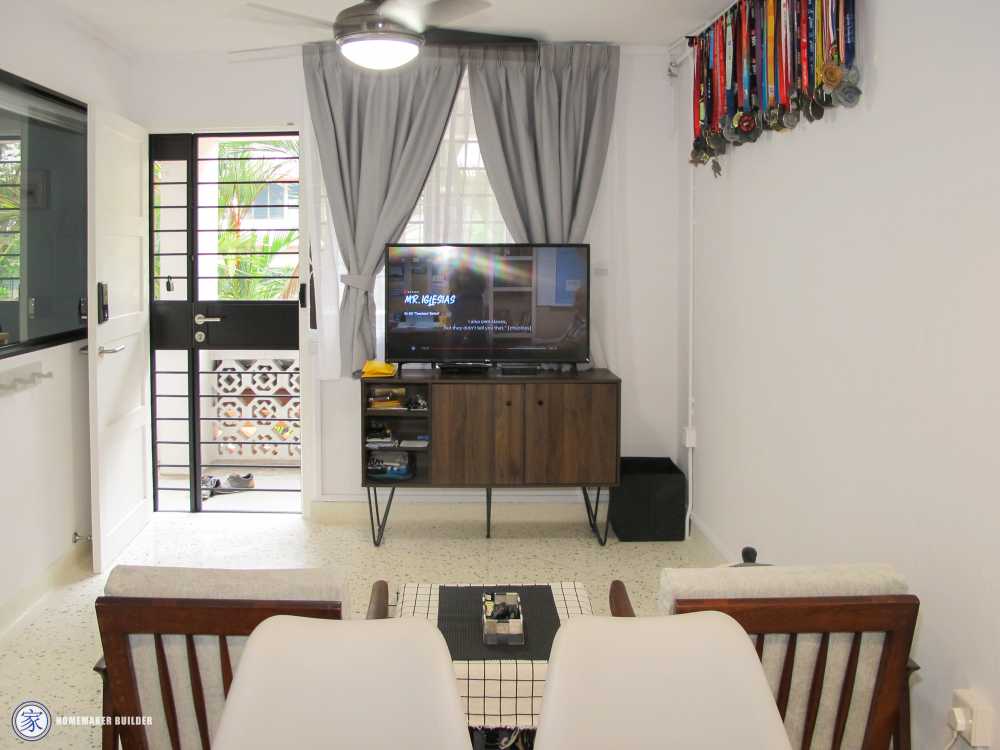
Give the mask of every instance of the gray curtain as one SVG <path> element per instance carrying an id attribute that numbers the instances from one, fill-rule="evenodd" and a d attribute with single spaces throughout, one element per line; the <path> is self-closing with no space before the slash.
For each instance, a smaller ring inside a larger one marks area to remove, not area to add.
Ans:
<path id="1" fill-rule="evenodd" d="M 583 242 L 592 214 L 608 151 L 618 80 L 620 49 L 612 44 L 542 44 L 537 51 L 514 48 L 492 48 L 468 51 L 470 92 L 472 107 L 485 166 L 505 221 L 517 242 Z"/>
<path id="2" fill-rule="evenodd" d="M 415 207 L 441 141 L 465 66 L 457 49 L 436 47 L 424 48 L 416 61 L 394 71 L 369 71 L 346 61 L 332 42 L 304 45 L 303 58 L 307 95 L 335 232 L 348 273 L 341 278 L 346 288 L 340 311 L 341 367 L 345 375 L 361 367 L 365 360 L 375 357 L 375 307 L 372 293 L 374 280 L 382 265 L 385 245 L 398 240 Z"/>

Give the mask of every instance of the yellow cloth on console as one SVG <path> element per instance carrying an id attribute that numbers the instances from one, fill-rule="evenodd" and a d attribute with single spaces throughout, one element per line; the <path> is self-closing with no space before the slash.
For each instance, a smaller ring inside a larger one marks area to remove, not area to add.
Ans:
<path id="1" fill-rule="evenodd" d="M 375 360 L 369 360 L 365 362 L 362 371 L 361 378 L 371 378 L 392 377 L 397 373 L 398 365 Z"/>

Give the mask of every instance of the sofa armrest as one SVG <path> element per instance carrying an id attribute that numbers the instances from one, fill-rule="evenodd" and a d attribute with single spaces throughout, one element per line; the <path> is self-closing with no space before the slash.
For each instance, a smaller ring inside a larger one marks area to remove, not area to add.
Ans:
<path id="1" fill-rule="evenodd" d="M 630 600 L 625 584 L 619 580 L 614 580 L 611 584 L 609 592 L 609 604 L 612 617 L 635 617 L 635 613 Z"/>
<path id="2" fill-rule="evenodd" d="M 386 619 L 388 616 L 388 583 L 384 580 L 378 580 L 373 584 L 366 619 Z"/>

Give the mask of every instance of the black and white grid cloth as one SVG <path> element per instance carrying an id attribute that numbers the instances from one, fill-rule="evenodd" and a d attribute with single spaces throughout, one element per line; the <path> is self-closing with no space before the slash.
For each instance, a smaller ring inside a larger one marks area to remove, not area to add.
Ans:
<path id="1" fill-rule="evenodd" d="M 535 728 L 541 708 L 547 669 L 548 660 L 454 660 L 454 666 L 460 698 L 470 726 L 480 727 Z M 396 616 L 426 618 L 437 624 L 439 592 L 440 586 L 457 586 L 494 587 L 489 584 L 472 584 L 468 583 L 446 584 L 405 583 L 399 591 L 396 607 Z M 590 598 L 584 586 L 580 582 L 538 583 L 534 582 L 520 583 L 504 582 L 502 586 L 550 585 L 560 624 L 573 617 L 593 614 Z"/>

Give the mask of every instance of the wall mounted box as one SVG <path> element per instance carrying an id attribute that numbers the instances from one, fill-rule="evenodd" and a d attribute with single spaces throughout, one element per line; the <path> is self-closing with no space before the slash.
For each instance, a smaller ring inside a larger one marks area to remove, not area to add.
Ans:
<path id="1" fill-rule="evenodd" d="M 686 538 L 685 527 L 687 508 L 687 486 L 685 474 L 668 458 L 645 458 L 627 457 L 621 459 L 619 486 L 611 488 L 610 521 L 619 541 L 682 541 Z"/>

